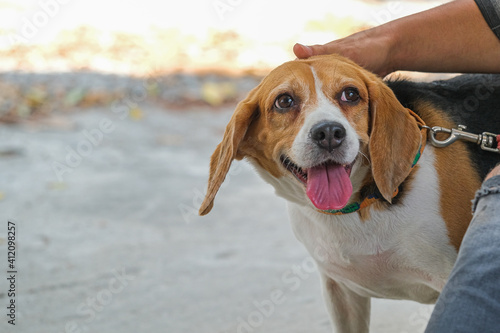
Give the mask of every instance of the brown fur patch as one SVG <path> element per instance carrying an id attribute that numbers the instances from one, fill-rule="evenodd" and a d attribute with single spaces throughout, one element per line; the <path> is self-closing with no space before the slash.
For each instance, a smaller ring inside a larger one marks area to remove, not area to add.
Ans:
<path id="1" fill-rule="evenodd" d="M 441 193 L 440 204 L 441 214 L 445 220 L 451 244 L 458 250 L 466 230 L 472 217 L 470 201 L 474 198 L 475 192 L 480 186 L 481 180 L 477 171 L 472 165 L 468 150 L 463 142 L 458 141 L 445 148 L 436 148 L 435 151 L 436 158 L 435 167 L 437 171 Z M 415 103 L 415 108 L 429 127 L 438 126 L 450 128 L 456 128 L 456 124 L 447 116 L 441 111 L 424 102 Z M 461 179 L 456 179 L 453 175 L 461 175 Z"/>

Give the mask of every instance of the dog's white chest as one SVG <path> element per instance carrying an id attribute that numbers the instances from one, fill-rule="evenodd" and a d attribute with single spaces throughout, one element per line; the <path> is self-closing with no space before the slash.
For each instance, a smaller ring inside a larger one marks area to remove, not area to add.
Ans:
<path id="1" fill-rule="evenodd" d="M 301 205 L 289 203 L 289 211 L 294 232 L 317 262 L 321 273 L 332 279 L 343 283 L 351 289 L 362 295 L 373 297 L 413 299 L 422 302 L 432 302 L 444 284 L 456 258 L 456 249 L 449 243 L 445 223 L 439 212 L 439 191 L 437 187 L 437 176 L 431 165 L 432 159 L 428 151 L 417 173 L 413 188 L 406 193 L 401 203 L 388 210 L 372 210 L 368 220 L 362 221 L 357 213 L 334 216 L 323 214 Z"/>
<path id="2" fill-rule="evenodd" d="M 433 302 L 444 284 L 450 271 L 456 256 L 453 248 L 447 244 L 432 244 L 437 239 L 417 240 L 413 239 L 410 231 L 406 232 L 398 228 L 391 228 L 389 224 L 397 221 L 381 221 L 376 219 L 364 222 L 356 221 L 355 214 L 350 217 L 321 217 L 313 222 L 307 219 L 303 219 L 304 215 L 298 212 L 296 208 L 291 207 L 292 225 L 297 238 L 303 243 L 311 255 L 317 262 L 320 272 L 327 277 L 344 284 L 350 289 L 363 296 L 400 299 L 412 299 L 424 303 Z M 377 227 L 364 225 L 368 223 L 378 223 L 382 225 Z M 353 224 L 346 229 L 345 224 Z"/>

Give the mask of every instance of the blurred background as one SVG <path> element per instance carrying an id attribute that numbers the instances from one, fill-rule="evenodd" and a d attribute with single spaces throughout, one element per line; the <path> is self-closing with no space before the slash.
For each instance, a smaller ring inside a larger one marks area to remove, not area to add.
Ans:
<path id="1" fill-rule="evenodd" d="M 321 295 L 319 279 L 307 253 L 295 239 L 288 224 L 285 205 L 245 162 L 235 163 L 209 217 L 196 216 L 206 186 L 209 158 L 220 138 L 235 105 L 272 68 L 293 58 L 293 43 L 320 44 L 447 2 L 418 0 L 407 1 L 359 0 L 342 1 L 312 0 L 307 1 L 221 0 L 192 1 L 0 0 L 0 257 L 7 258 L 7 223 L 12 220 L 17 226 L 16 326 L 10 325 L 2 313 L 1 332 L 330 332 L 330 326 Z M 375 301 L 372 318 L 373 332 L 422 332 L 432 307 L 406 302 Z M 11 299 L 6 281 L 0 283 L 0 303 L 7 305 Z M 280 304 L 268 303 L 276 289 L 284 295 Z M 420 79 L 430 79 L 427 75 L 410 74 Z M 297 275 L 297 266 L 306 273 Z"/>
<path id="2" fill-rule="evenodd" d="M 107 75 L 137 78 L 151 77 L 162 78 L 148 88 L 148 99 L 185 107 L 187 103 L 198 103 L 213 106 L 236 101 L 271 68 L 294 58 L 291 48 L 296 41 L 308 44 L 324 43 L 391 20 L 438 5 L 445 1 L 389 1 L 375 0 L 342 2 L 338 1 L 312 0 L 307 2 L 220 0 L 176 2 L 168 1 L 160 3 L 152 0 L 115 2 L 111 1 L 30 0 L 12 1 L 0 2 L 0 69 L 3 78 L 0 89 L 0 119 L 7 121 L 31 116 L 58 108 L 104 105 L 125 93 L 124 89 L 131 88 L 124 83 L 117 87 Z M 250 77 L 247 85 L 241 77 Z M 40 75 L 25 75 L 33 72 Z M 75 77 L 78 72 L 83 78 Z"/>

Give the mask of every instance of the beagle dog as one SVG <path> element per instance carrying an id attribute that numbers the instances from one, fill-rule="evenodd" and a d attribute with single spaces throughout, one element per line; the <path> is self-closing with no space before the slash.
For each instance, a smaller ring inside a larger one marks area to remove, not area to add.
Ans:
<path id="1" fill-rule="evenodd" d="M 316 261 L 322 278 L 327 307 L 337 332 L 367 332 L 369 328 L 370 298 L 408 299 L 423 303 L 435 302 L 454 264 L 462 239 L 471 219 L 471 202 L 485 172 L 499 160 L 497 154 L 480 152 L 479 148 L 459 141 L 445 148 L 436 148 L 427 143 L 429 136 L 427 126 L 457 127 L 455 121 L 472 121 L 482 131 L 500 132 L 500 112 L 484 111 L 485 103 L 500 105 L 500 97 L 494 103 L 478 99 L 478 106 L 469 113 L 465 110 L 461 119 L 459 110 L 467 96 L 474 96 L 476 90 L 483 95 L 500 96 L 500 80 L 495 76 L 483 76 L 483 89 L 477 81 L 454 79 L 438 83 L 386 82 L 347 59 L 335 54 L 288 62 L 274 69 L 237 107 L 226 129 L 222 140 L 211 157 L 208 190 L 199 212 L 203 216 L 212 210 L 215 196 L 233 161 L 245 158 L 252 163 L 262 178 L 274 187 L 277 195 L 286 199 L 294 233 Z M 473 160 L 480 154 L 480 166 Z"/>

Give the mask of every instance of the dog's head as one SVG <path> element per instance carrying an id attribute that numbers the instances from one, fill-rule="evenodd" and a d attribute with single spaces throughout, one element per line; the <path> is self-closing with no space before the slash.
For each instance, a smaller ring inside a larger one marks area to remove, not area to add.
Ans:
<path id="1" fill-rule="evenodd" d="M 390 202 L 394 191 L 408 175 L 420 143 L 420 131 L 414 119 L 380 78 L 343 57 L 331 55 L 287 62 L 275 69 L 239 103 L 225 131 L 224 137 L 211 157 L 209 182 L 206 196 L 199 212 L 203 216 L 212 209 L 215 196 L 227 173 L 233 160 L 247 158 L 256 166 L 261 175 L 275 187 L 278 193 L 295 202 L 311 205 L 321 210 L 340 209 L 347 205 L 367 179 L 373 179 L 383 197 Z"/>

